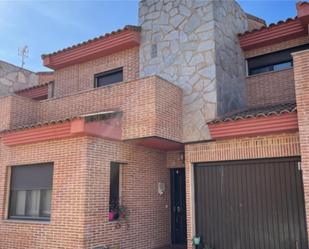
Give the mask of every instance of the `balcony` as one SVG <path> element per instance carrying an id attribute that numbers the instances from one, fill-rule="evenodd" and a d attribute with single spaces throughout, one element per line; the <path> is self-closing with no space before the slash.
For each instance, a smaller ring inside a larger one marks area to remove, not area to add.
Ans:
<path id="1" fill-rule="evenodd" d="M 246 79 L 246 89 L 247 103 L 248 107 L 261 106 L 270 105 L 285 102 L 295 102 L 295 91 L 294 76 L 293 69 L 284 69 L 284 70 L 265 73 L 249 76 Z"/>
<path id="2" fill-rule="evenodd" d="M 142 145 L 150 147 L 165 147 L 161 140 L 168 141 L 167 149 L 177 147 L 182 138 L 182 90 L 178 87 L 156 76 L 151 76 L 132 81 L 115 84 L 104 87 L 84 91 L 74 94 L 59 98 L 55 98 L 41 101 L 36 101 L 20 96 L 10 96 L 0 99 L 0 131 L 7 130 L 22 126 L 27 126 L 39 123 L 51 123 L 51 121 L 64 120 L 89 114 L 94 113 L 113 111 L 121 113 L 121 140 L 130 141 Z"/>

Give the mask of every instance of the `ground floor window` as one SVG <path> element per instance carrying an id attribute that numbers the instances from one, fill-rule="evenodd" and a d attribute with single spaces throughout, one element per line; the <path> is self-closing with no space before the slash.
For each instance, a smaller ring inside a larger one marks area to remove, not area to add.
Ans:
<path id="1" fill-rule="evenodd" d="M 27 165 L 19 166 L 13 166 L 11 169 L 10 201 L 9 206 L 9 218 L 12 219 L 44 220 L 50 220 L 51 210 L 51 198 L 52 188 L 53 168 L 53 164 L 50 163 L 46 164 Z"/>
<path id="2" fill-rule="evenodd" d="M 109 221 L 119 220 L 119 212 L 121 208 L 121 163 L 111 162 L 110 167 L 110 187 L 109 208 Z"/>

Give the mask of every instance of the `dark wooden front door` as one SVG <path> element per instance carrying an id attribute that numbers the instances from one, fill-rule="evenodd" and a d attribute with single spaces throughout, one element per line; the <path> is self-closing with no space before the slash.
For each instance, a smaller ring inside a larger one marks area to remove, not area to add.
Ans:
<path id="1" fill-rule="evenodd" d="M 172 226 L 172 243 L 179 245 L 185 245 L 187 240 L 186 213 L 186 202 L 185 197 L 186 199 L 185 188 L 185 168 L 180 168 L 178 169 L 172 169 L 171 172 L 171 214 L 172 220 L 171 218 Z"/>
<path id="2" fill-rule="evenodd" d="M 230 249 L 308 249 L 302 178 L 302 174 L 299 165 L 300 158 L 283 158 L 276 159 L 250 160 L 196 164 L 194 169 L 195 185 L 195 211 L 196 233 L 201 236 L 203 243 L 211 248 Z"/>

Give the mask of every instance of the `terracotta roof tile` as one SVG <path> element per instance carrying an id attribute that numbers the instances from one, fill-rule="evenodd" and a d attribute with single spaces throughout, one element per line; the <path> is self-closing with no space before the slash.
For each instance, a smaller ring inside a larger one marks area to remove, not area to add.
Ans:
<path id="1" fill-rule="evenodd" d="M 33 128 L 37 128 L 45 126 L 53 125 L 58 124 L 60 124 L 72 121 L 73 120 L 80 119 L 83 117 L 76 116 L 78 117 L 63 118 L 63 119 L 47 121 L 46 122 L 42 122 L 26 125 L 13 127 L 7 130 L 4 130 L 0 132 L 1 133 L 7 133 L 24 130 Z"/>
<path id="2" fill-rule="evenodd" d="M 92 121 L 97 121 L 95 118 L 99 116 L 103 116 L 104 115 L 109 117 L 112 115 L 117 115 L 122 113 L 121 111 L 117 110 L 113 110 L 109 111 L 105 111 L 94 113 L 87 114 L 83 114 L 71 117 L 66 117 L 62 119 L 53 120 L 41 122 L 25 125 L 20 126 L 16 126 L 6 130 L 0 131 L 0 133 L 7 133 L 24 130 L 28 129 L 35 128 L 52 125 L 65 123 L 68 122 L 79 119 L 84 119 L 91 122 Z"/>
<path id="3" fill-rule="evenodd" d="M 287 23 L 291 21 L 294 21 L 299 18 L 297 16 L 293 18 L 289 18 L 285 20 L 281 20 L 276 23 L 272 23 L 267 26 L 264 26 L 258 29 L 252 29 L 254 30 L 243 32 L 245 33 L 238 34 L 239 37 L 241 37 L 245 35 L 255 33 L 265 29 L 268 29 L 272 27 Z"/>
<path id="4" fill-rule="evenodd" d="M 260 107 L 243 109 L 232 113 L 229 113 L 223 116 L 208 122 L 208 124 L 213 124 L 225 122 L 230 121 L 234 121 L 247 119 L 252 118 L 265 117 L 273 115 L 280 115 L 285 113 L 289 113 L 296 112 L 297 108 L 296 103 L 282 103 L 282 104 Z"/>
<path id="5" fill-rule="evenodd" d="M 43 59 L 48 56 L 54 55 L 59 53 L 67 51 L 90 43 L 96 41 L 100 39 L 103 39 L 109 37 L 109 36 L 117 34 L 126 30 L 136 31 L 140 31 L 142 29 L 138 26 L 130 25 L 126 25 L 124 28 L 120 29 L 117 30 L 109 33 L 104 34 L 104 35 L 93 38 L 88 40 L 71 46 L 48 54 L 44 54 L 41 56 L 42 58 Z"/>
<path id="6" fill-rule="evenodd" d="M 20 93 L 26 91 L 27 91 L 38 88 L 42 87 L 46 87 L 45 86 L 50 84 L 54 82 L 55 81 L 50 81 L 42 84 L 31 86 L 31 87 L 16 91 L 14 92 L 16 93 Z"/>

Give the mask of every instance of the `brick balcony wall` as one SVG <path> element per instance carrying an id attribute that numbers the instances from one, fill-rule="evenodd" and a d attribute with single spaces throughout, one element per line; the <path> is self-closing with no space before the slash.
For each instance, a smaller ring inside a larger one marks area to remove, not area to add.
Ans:
<path id="1" fill-rule="evenodd" d="M 152 136 L 156 136 L 177 141 L 181 141 L 182 137 L 182 89 L 156 76 L 151 76 L 136 80 L 114 84 L 109 86 L 83 91 L 79 93 L 38 102 L 19 96 L 12 96 L 0 99 L 0 105 L 8 107 L 0 109 L 0 130 L 4 130 L 9 128 L 61 119 L 109 110 L 118 110 L 123 112 L 122 122 L 123 132 L 122 137 L 124 140 Z"/>
<path id="2" fill-rule="evenodd" d="M 10 129 L 8 128 L 14 127 L 32 124 L 37 122 L 38 102 L 24 97 L 12 95 L 10 96 L 0 98 L 0 131 Z"/>
<path id="3" fill-rule="evenodd" d="M 60 98 L 42 101 L 38 113 L 38 121 L 55 120 L 78 115 L 116 109 L 123 112 L 122 122 L 123 128 L 123 139 L 130 139 L 151 136 L 159 136 L 168 139 L 180 141 L 182 128 L 182 90 L 178 87 L 156 76 L 153 76 L 127 82 L 125 82 L 87 91 L 81 93 Z"/>
<path id="4" fill-rule="evenodd" d="M 123 67 L 123 71 L 124 81 L 129 81 L 133 80 L 138 79 L 139 75 L 139 47 L 135 47 L 116 53 L 83 63 L 74 65 L 59 69 L 54 72 L 55 86 L 54 93 L 55 97 L 59 97 L 85 90 L 89 89 L 93 89 L 94 85 L 94 74 L 100 73 L 111 70 L 117 68 Z"/>
<path id="5" fill-rule="evenodd" d="M 249 107 L 270 105 L 285 102 L 291 102 L 295 101 L 295 93 L 294 78 L 293 69 L 286 69 L 281 71 L 265 73 L 251 76 L 246 78 L 246 86 L 247 106 Z"/>

